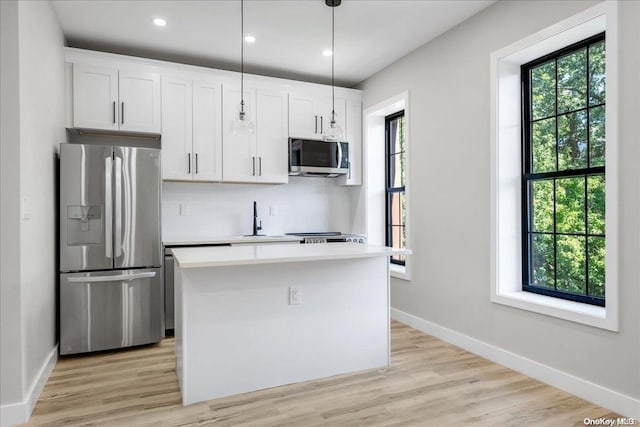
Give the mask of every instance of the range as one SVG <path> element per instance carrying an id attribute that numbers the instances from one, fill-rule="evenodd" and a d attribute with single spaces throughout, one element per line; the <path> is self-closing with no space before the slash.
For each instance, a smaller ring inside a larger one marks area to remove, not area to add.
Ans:
<path id="1" fill-rule="evenodd" d="M 345 242 L 366 243 L 366 236 L 357 234 L 344 234 L 340 232 L 297 232 L 295 233 L 285 233 L 288 235 L 297 236 L 302 238 L 302 243 L 326 243 Z"/>

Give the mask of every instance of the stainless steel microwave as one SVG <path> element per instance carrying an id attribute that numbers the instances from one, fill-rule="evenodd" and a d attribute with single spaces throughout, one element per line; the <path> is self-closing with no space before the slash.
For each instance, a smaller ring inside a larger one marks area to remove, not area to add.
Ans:
<path id="1" fill-rule="evenodd" d="M 349 170 L 349 160 L 348 155 L 349 151 L 347 142 L 326 142 L 321 140 L 317 140 L 296 138 L 289 138 L 289 175 L 330 177 L 334 177 L 347 174 Z"/>

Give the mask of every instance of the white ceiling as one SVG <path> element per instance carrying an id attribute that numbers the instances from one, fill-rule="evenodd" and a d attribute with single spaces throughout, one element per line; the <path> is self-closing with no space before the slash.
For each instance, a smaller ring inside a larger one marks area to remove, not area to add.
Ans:
<path id="1" fill-rule="evenodd" d="M 239 71 L 240 53 L 240 0 L 187 1 L 121 0 L 54 0 L 53 3 L 69 46 L 98 50 Z M 408 53 L 490 5 L 496 0 L 344 0 L 335 11 L 335 69 L 337 85 L 352 86 L 364 80 Z M 324 0 L 245 0 L 245 34 L 253 34 L 258 40 L 252 44 L 245 44 L 245 72 L 324 83 L 330 82 L 331 58 L 322 55 L 323 50 L 331 47 L 331 8 L 327 7 Z M 152 18 L 166 18 L 167 26 L 161 29 L 152 24 Z"/>

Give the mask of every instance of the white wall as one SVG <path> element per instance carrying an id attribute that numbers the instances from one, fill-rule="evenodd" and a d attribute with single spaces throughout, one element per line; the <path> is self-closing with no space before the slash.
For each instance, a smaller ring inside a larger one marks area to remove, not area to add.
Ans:
<path id="1" fill-rule="evenodd" d="M 14 72 L 9 83 L 18 94 L 17 100 L 14 92 L 7 102 L 11 102 L 11 133 L 6 140 L 3 126 L 3 191 L 2 195 L 3 215 L 3 268 L 5 260 L 5 226 L 12 228 L 15 240 L 10 241 L 13 260 L 20 273 L 7 277 L 3 269 L 2 285 L 3 309 L 2 336 L 2 406 L 21 402 L 28 412 L 52 359 L 55 360 L 56 335 L 56 288 L 57 268 L 55 256 L 57 243 L 55 158 L 58 144 L 66 139 L 64 128 L 64 37 L 50 1 L 22 1 L 4 6 L 3 0 L 3 36 L 4 40 L 5 10 L 13 10 L 9 19 L 12 27 L 17 26 L 18 60 L 12 67 Z M 17 216 L 16 197 L 21 204 L 26 199 L 29 205 L 30 219 Z M 4 183 L 5 162 L 11 162 L 11 181 Z M 5 322 L 5 291 L 12 306 L 6 315 L 12 317 Z M 12 208 L 6 224 L 4 216 L 5 197 Z M 5 159 L 5 142 L 12 149 L 12 157 Z M 5 94 L 3 85 L 3 111 L 5 106 Z M 13 329 L 6 334 L 9 340 L 5 340 L 5 329 Z M 4 377 L 5 371 L 13 371 L 8 377 Z M 3 40 L 3 72 L 5 64 Z M 16 65 L 20 81 L 15 77 Z M 19 144 L 19 154 L 15 148 L 13 144 Z M 17 290 L 15 279 L 20 278 Z M 11 42 L 16 42 L 14 33 Z"/>
<path id="2" fill-rule="evenodd" d="M 0 6 L 0 164 L 1 211 L 0 218 L 0 317 L 0 404 L 20 401 L 22 397 L 22 378 L 21 371 L 22 349 L 20 289 L 20 253 L 19 249 L 20 229 L 19 225 L 20 175 L 19 119 L 18 36 L 18 3 L 14 1 L 1 1 Z"/>
<path id="3" fill-rule="evenodd" d="M 337 181 L 331 178 L 297 177 L 290 177 L 289 183 L 281 185 L 231 184 L 218 184 L 171 182 L 163 182 L 162 232 L 163 241 L 197 239 L 212 237 L 252 234 L 253 201 L 257 201 L 258 215 L 264 227 L 260 234 L 279 235 L 289 232 L 312 231 L 332 231 L 351 232 L 350 194 L 353 189 L 337 185 Z M 180 216 L 180 204 L 187 207 L 188 215 Z M 275 215 L 270 216 L 270 207 L 275 208 Z"/>
<path id="4" fill-rule="evenodd" d="M 597 3 L 584 1 L 503 1 L 495 4 L 363 82 L 365 109 L 405 90 L 410 93 L 412 150 L 410 164 L 413 269 L 411 282 L 393 281 L 391 299 L 393 307 L 433 323 L 636 399 L 640 398 L 640 290 L 638 279 L 640 275 L 640 207 L 640 144 L 636 119 L 640 116 L 639 43 L 640 2 L 620 2 L 621 91 L 620 108 L 620 260 L 620 332 L 616 333 L 491 303 L 489 281 L 490 168 L 489 155 L 489 54 Z"/>

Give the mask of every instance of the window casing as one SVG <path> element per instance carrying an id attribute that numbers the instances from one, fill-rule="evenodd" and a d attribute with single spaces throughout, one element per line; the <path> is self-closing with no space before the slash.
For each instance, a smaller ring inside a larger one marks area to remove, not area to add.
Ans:
<path id="1" fill-rule="evenodd" d="M 522 285 L 524 291 L 600 306 L 605 306 L 605 131 L 605 34 L 601 33 L 525 64 L 521 68 L 523 112 L 522 121 Z"/>
<path id="2" fill-rule="evenodd" d="M 404 110 L 398 112 L 385 117 L 385 154 L 386 166 L 385 181 L 386 197 L 385 216 L 386 220 L 385 237 L 385 245 L 398 249 L 404 249 L 406 245 L 406 196 L 405 185 L 407 160 L 406 155 L 406 126 Z M 405 255 L 394 255 L 390 260 L 392 264 L 405 266 Z"/>

